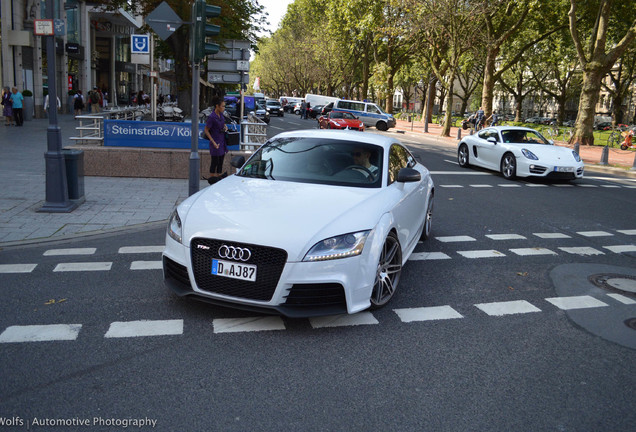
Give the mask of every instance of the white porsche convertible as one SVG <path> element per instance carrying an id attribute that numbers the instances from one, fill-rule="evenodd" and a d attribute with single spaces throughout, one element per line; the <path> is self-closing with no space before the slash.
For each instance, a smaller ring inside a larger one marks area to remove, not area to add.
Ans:
<path id="1" fill-rule="evenodd" d="M 433 209 L 434 185 L 428 170 L 397 140 L 379 135 L 347 131 L 312 130 L 282 133 L 271 139 L 247 160 L 238 155 L 232 161 L 238 172 L 191 196 L 179 205 L 170 218 L 163 257 L 164 282 L 180 296 L 192 296 L 214 303 L 238 308 L 278 313 L 294 317 L 349 313 L 386 305 L 396 292 L 403 266 L 419 241 L 430 237 Z"/>
<path id="2" fill-rule="evenodd" d="M 502 127 L 489 127 L 462 139 L 458 145 L 458 162 L 461 167 L 468 167 L 472 165 L 501 172 L 506 179 L 531 176 L 570 180 L 582 178 L 584 173 L 584 164 L 579 155 L 571 149 L 554 145 L 552 141 L 548 140 L 538 132 L 529 128 L 500 126 Z"/>

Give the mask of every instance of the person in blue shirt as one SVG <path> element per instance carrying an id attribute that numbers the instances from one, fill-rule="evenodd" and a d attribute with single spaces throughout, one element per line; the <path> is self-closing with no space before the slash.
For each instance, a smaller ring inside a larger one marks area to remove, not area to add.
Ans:
<path id="1" fill-rule="evenodd" d="M 224 118 L 225 102 L 223 98 L 219 97 L 215 97 L 212 102 L 214 109 L 210 114 L 204 128 L 204 135 L 210 142 L 209 146 L 211 158 L 210 175 L 207 180 L 209 184 L 213 184 L 227 176 L 227 172 L 222 174 L 224 155 L 228 152 L 225 139 L 225 133 L 227 129 Z"/>
<path id="2" fill-rule="evenodd" d="M 16 126 L 23 126 L 23 114 L 22 112 L 24 96 L 21 94 L 16 87 L 13 87 L 11 96 L 13 113 L 15 118 Z"/>

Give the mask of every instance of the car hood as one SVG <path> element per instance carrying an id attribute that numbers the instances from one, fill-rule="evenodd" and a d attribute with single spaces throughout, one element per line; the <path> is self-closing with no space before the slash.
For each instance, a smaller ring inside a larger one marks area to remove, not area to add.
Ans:
<path id="1" fill-rule="evenodd" d="M 549 161 L 555 163 L 566 163 L 570 164 L 577 163 L 572 153 L 572 149 L 567 148 L 554 145 L 530 144 L 517 144 L 519 151 L 524 148 L 530 151 L 538 157 L 540 161 Z"/>
<path id="2" fill-rule="evenodd" d="M 387 201 L 382 199 L 383 190 L 375 188 L 358 188 L 246 178 L 232 175 L 186 200 L 178 209 L 182 222 L 184 244 L 189 245 L 192 237 L 203 237 L 282 248 L 286 250 L 290 261 L 301 261 L 308 249 L 321 240 L 337 235 L 374 228 L 384 210 L 377 204 Z"/>
<path id="3" fill-rule="evenodd" d="M 356 119 L 330 119 L 330 122 L 335 123 L 341 125 L 346 125 L 352 127 L 357 127 L 361 125 L 362 123 L 360 120 Z"/>

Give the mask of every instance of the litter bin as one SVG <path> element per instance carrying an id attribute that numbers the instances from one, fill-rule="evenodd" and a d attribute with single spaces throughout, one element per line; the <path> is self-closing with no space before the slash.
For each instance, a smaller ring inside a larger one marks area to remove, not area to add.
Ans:
<path id="1" fill-rule="evenodd" d="M 62 153 L 64 155 L 69 199 L 73 200 L 77 200 L 84 197 L 84 152 L 80 150 L 64 149 L 63 148 Z"/>

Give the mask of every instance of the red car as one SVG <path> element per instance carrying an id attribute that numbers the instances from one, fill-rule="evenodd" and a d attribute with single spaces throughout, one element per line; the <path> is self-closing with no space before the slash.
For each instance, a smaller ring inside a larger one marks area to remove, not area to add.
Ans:
<path id="1" fill-rule="evenodd" d="M 318 117 L 319 129 L 346 129 L 364 131 L 364 123 L 359 120 L 353 115 L 347 112 L 334 112 L 332 111 L 325 115 Z"/>

